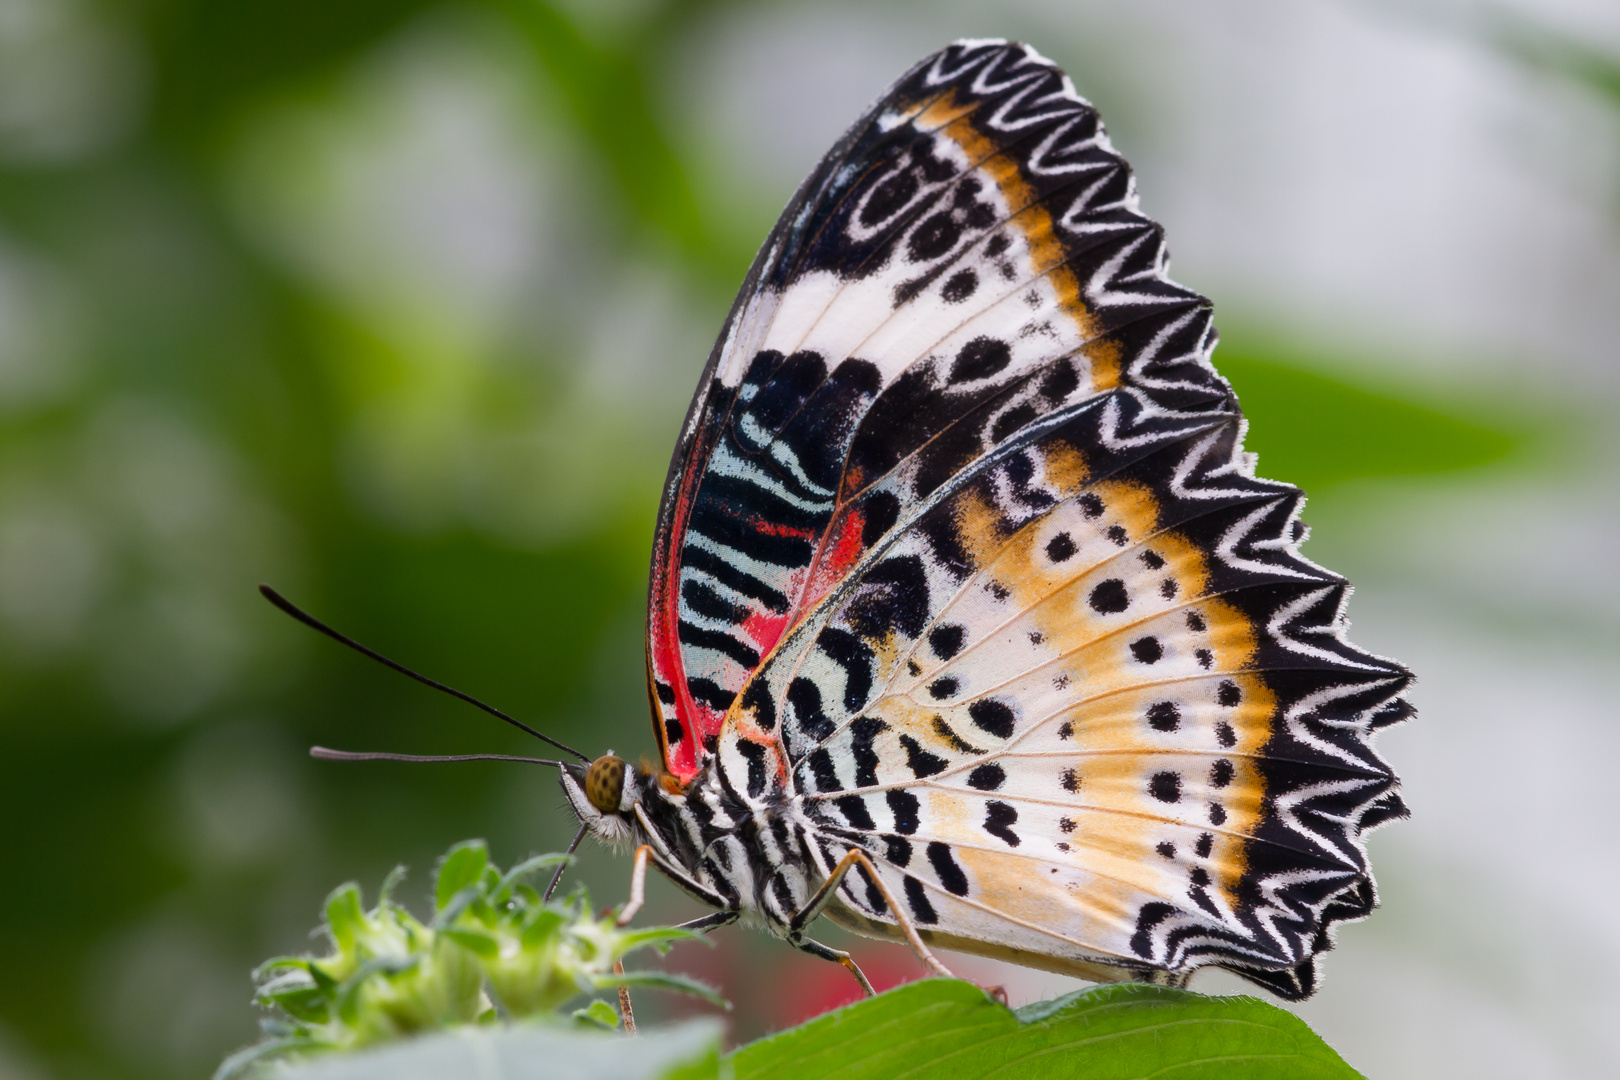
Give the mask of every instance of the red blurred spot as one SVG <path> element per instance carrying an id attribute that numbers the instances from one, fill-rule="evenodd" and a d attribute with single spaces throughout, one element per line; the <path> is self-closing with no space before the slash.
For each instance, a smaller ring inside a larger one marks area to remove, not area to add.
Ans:
<path id="1" fill-rule="evenodd" d="M 782 965 L 779 995 L 774 1010 L 774 1025 L 780 1028 L 791 1027 L 826 1012 L 862 1000 L 863 994 L 853 975 L 841 965 L 799 953 L 793 956 L 791 965 Z M 924 977 L 927 973 L 919 961 L 903 948 L 879 945 L 854 947 L 850 953 L 878 993 L 897 986 Z"/>

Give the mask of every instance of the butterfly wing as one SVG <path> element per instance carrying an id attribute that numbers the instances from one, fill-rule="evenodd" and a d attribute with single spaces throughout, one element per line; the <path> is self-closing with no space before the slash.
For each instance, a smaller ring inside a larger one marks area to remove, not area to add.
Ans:
<path id="1" fill-rule="evenodd" d="M 690 456 L 674 469 L 660 544 L 673 571 L 654 585 L 653 681 L 684 741 L 726 724 L 778 743 L 811 820 L 810 847 L 825 872 L 851 844 L 870 851 L 891 891 L 937 942 L 1098 977 L 1222 963 L 1292 998 L 1310 993 L 1313 957 L 1334 921 L 1366 914 L 1374 900 L 1360 833 L 1401 810 L 1393 775 L 1366 744 L 1372 729 L 1404 716 L 1405 669 L 1357 650 L 1342 639 L 1345 582 L 1299 556 L 1298 489 L 1253 477 L 1235 398 L 1208 361 L 1215 340 L 1207 302 L 1167 280 L 1161 230 L 1137 212 L 1129 171 L 1060 72 L 1022 45 L 959 42 L 910 71 L 843 141 L 801 193 L 759 264 L 687 427 Z M 834 915 L 868 933 L 892 933 L 894 916 L 859 874 L 841 889 Z M 690 712 L 679 678 L 694 698 L 713 684 L 712 713 Z"/>
<path id="2" fill-rule="evenodd" d="M 861 498 L 925 443 L 943 444 L 921 486 L 938 483 L 994 443 L 1056 409 L 1141 381 L 1123 366 L 1128 342 L 1138 355 L 1154 334 L 1175 323 L 1183 337 L 1209 333 L 1204 301 L 1164 279 L 1159 227 L 1137 213 L 1130 171 L 1112 150 L 1093 110 L 1076 97 L 1064 76 L 1030 49 L 1003 43 L 960 43 L 909 71 L 844 137 L 799 190 L 757 258 L 700 382 L 666 481 L 649 583 L 648 669 L 658 737 L 670 772 L 688 779 L 711 750 L 727 711 L 765 654 L 897 523 L 904 492 Z M 1205 363 L 1160 372 L 1157 396 L 1172 403 L 1228 401 L 1230 391 Z"/>

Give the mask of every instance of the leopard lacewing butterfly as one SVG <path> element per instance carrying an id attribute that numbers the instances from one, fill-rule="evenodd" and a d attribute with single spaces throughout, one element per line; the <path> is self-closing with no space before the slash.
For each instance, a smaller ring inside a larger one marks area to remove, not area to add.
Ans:
<path id="1" fill-rule="evenodd" d="M 1333 924 L 1366 916 L 1376 901 L 1362 834 L 1404 811 L 1393 772 L 1368 745 L 1375 730 L 1408 716 L 1409 671 L 1344 639 L 1347 582 L 1300 556 L 1302 492 L 1255 476 L 1236 395 L 1210 362 L 1216 339 L 1209 302 L 1169 279 L 1162 228 L 1140 213 L 1132 173 L 1063 72 L 1026 45 L 962 40 L 915 65 L 843 135 L 799 189 L 756 258 L 703 373 L 669 468 L 651 564 L 646 656 L 659 769 L 636 769 L 612 754 L 559 772 L 583 833 L 637 849 L 627 920 L 639 906 L 648 863 L 715 912 L 688 925 L 707 930 L 744 918 L 866 980 L 847 955 L 805 936 L 819 914 L 861 935 L 905 941 L 941 973 L 932 945 L 1098 980 L 1181 984 L 1201 965 L 1223 966 L 1290 1000 L 1309 996 Z"/>

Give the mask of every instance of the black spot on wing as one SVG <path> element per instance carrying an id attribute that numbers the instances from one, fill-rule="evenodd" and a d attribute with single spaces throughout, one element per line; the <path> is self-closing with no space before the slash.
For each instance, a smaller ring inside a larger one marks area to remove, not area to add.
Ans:
<path id="1" fill-rule="evenodd" d="M 982 699 L 972 703 L 969 707 L 969 716 L 974 725 L 996 737 L 1004 739 L 1011 736 L 1015 725 L 1015 714 L 1009 705 L 994 699 Z"/>
<path id="2" fill-rule="evenodd" d="M 1088 599 L 1089 606 L 1099 614 L 1116 614 L 1124 611 L 1129 605 L 1129 595 L 1122 579 L 1112 578 L 1103 581 L 1093 588 Z"/>
<path id="3" fill-rule="evenodd" d="M 947 302 L 958 303 L 971 297 L 979 284 L 977 274 L 970 268 L 963 268 L 949 277 L 942 288 L 942 296 Z"/>
<path id="4" fill-rule="evenodd" d="M 864 575 L 859 591 L 846 609 L 845 618 L 864 638 L 877 639 L 896 629 L 913 639 L 921 634 L 928 621 L 929 611 L 929 595 L 926 569 L 918 555 L 899 555 L 880 560 Z"/>
<path id="5" fill-rule="evenodd" d="M 766 780 L 765 765 L 766 750 L 764 746 L 746 739 L 738 739 L 736 744 L 739 752 L 744 758 L 747 764 L 747 791 L 750 798 L 757 798 L 764 793 Z"/>
<path id="6" fill-rule="evenodd" d="M 896 832 L 906 835 L 914 835 L 920 824 L 920 802 L 914 794 L 900 789 L 891 789 L 885 794 L 886 801 L 893 816 Z"/>
<path id="7" fill-rule="evenodd" d="M 875 824 L 862 797 L 857 795 L 847 795 L 836 799 L 834 803 L 852 827 L 859 829 L 868 830 L 875 828 Z"/>
<path id="8" fill-rule="evenodd" d="M 1174 731 L 1179 727 L 1181 716 L 1179 707 L 1174 702 L 1163 701 L 1155 703 L 1149 707 L 1146 713 L 1146 717 L 1151 727 L 1158 731 L 1165 732 Z"/>
<path id="9" fill-rule="evenodd" d="M 875 657 L 871 649 L 854 634 L 836 627 L 826 627 L 818 636 L 816 645 L 845 671 L 844 708 L 851 712 L 858 711 L 866 702 L 873 688 Z"/>
<path id="10" fill-rule="evenodd" d="M 928 635 L 929 644 L 936 656 L 943 660 L 949 660 L 959 653 L 965 641 L 965 628 L 958 624 L 944 624 L 934 628 Z"/>
<path id="11" fill-rule="evenodd" d="M 1021 840 L 1010 828 L 1018 821 L 1018 812 L 1011 804 L 997 800 L 992 800 L 987 803 L 984 827 L 987 832 L 1013 847 L 1019 846 Z"/>
<path id="12" fill-rule="evenodd" d="M 763 678 L 752 680 L 745 689 L 742 696 L 742 705 L 745 710 L 752 710 L 755 724 L 766 732 L 774 731 L 776 721 L 775 703 Z"/>
<path id="13" fill-rule="evenodd" d="M 984 751 L 969 744 L 958 736 L 954 729 L 946 722 L 943 716 L 935 715 L 932 720 L 932 728 L 951 748 L 957 752 L 976 756 L 984 753 Z"/>
<path id="14" fill-rule="evenodd" d="M 986 336 L 979 336 L 967 342 L 958 353 L 951 370 L 950 381 L 954 383 L 973 381 L 986 378 L 1001 371 L 1011 363 L 1010 349 L 1006 342 Z"/>
<path id="15" fill-rule="evenodd" d="M 820 689 L 813 681 L 803 676 L 798 676 L 790 683 L 786 695 L 788 703 L 793 710 L 799 728 L 813 741 L 819 742 L 832 734 L 836 725 L 824 713 Z"/>
<path id="16" fill-rule="evenodd" d="M 998 790 L 1005 781 L 1006 776 L 1004 768 L 997 763 L 989 762 L 978 766 L 971 771 L 968 777 L 967 782 L 970 787 L 983 791 L 991 791 Z"/>
<path id="17" fill-rule="evenodd" d="M 858 215 L 859 223 L 869 228 L 880 225 L 909 205 L 919 192 L 921 183 L 917 171 L 911 167 L 894 171 L 881 181 L 871 192 L 862 206 Z"/>
<path id="18" fill-rule="evenodd" d="M 902 734 L 899 740 L 907 755 L 907 766 L 916 778 L 921 779 L 943 772 L 948 766 L 948 761 L 922 748 L 912 736 Z"/>
<path id="19" fill-rule="evenodd" d="M 856 764 L 855 787 L 868 787 L 877 785 L 876 768 L 880 761 L 874 746 L 875 737 L 889 726 L 884 721 L 871 717 L 860 717 L 850 725 L 852 754 Z"/>
<path id="20" fill-rule="evenodd" d="M 965 873 L 955 859 L 949 846 L 941 841 L 929 842 L 926 848 L 927 857 L 942 885 L 950 892 L 959 896 L 967 895 L 969 887 Z"/>
<path id="21" fill-rule="evenodd" d="M 1153 664 L 1159 661 L 1164 655 L 1164 650 L 1162 644 L 1156 637 L 1148 636 L 1132 642 L 1129 647 L 1132 656 L 1139 662 L 1145 664 Z"/>
<path id="22" fill-rule="evenodd" d="M 935 924 L 939 921 L 937 914 L 927 897 L 925 888 L 917 878 L 906 875 L 904 882 L 904 890 L 908 906 L 915 921 L 919 924 Z"/>
<path id="23" fill-rule="evenodd" d="M 837 775 L 830 751 L 822 746 L 809 755 L 808 764 L 815 779 L 817 791 L 823 793 L 840 791 L 844 788 Z"/>
<path id="24" fill-rule="evenodd" d="M 1167 803 L 1174 803 L 1180 801 L 1182 784 L 1180 775 L 1173 771 L 1162 771 L 1154 774 L 1149 780 L 1149 792 L 1156 800 Z"/>

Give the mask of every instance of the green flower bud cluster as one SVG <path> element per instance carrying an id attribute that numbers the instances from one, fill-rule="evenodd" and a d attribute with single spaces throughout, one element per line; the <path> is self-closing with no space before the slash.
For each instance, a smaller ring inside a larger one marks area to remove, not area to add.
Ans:
<path id="1" fill-rule="evenodd" d="M 679 975 L 648 971 L 615 973 L 616 961 L 647 945 L 663 953 L 673 942 L 697 937 L 676 928 L 623 929 L 611 915 L 595 916 L 583 886 L 561 901 L 547 901 L 521 878 L 570 861 L 567 855 L 539 855 L 504 873 L 491 863 L 483 840 L 454 845 L 440 863 L 435 884 L 435 911 L 430 923 L 420 922 L 391 897 L 404 872 L 398 867 L 385 880 L 376 906 L 366 912 L 356 883 L 340 886 L 326 899 L 324 931 L 332 946 L 329 955 L 274 958 L 256 969 L 257 1002 L 273 1013 L 263 1024 L 267 1039 L 228 1058 L 214 1078 L 224 1080 L 271 1059 L 354 1049 L 427 1031 L 462 1025 L 542 1018 L 562 1020 L 557 1011 L 572 999 L 626 986 L 654 986 L 694 994 L 726 1007 L 712 988 Z M 572 1013 L 572 1023 L 612 1028 L 620 1024 L 617 1009 L 599 999 Z"/>

